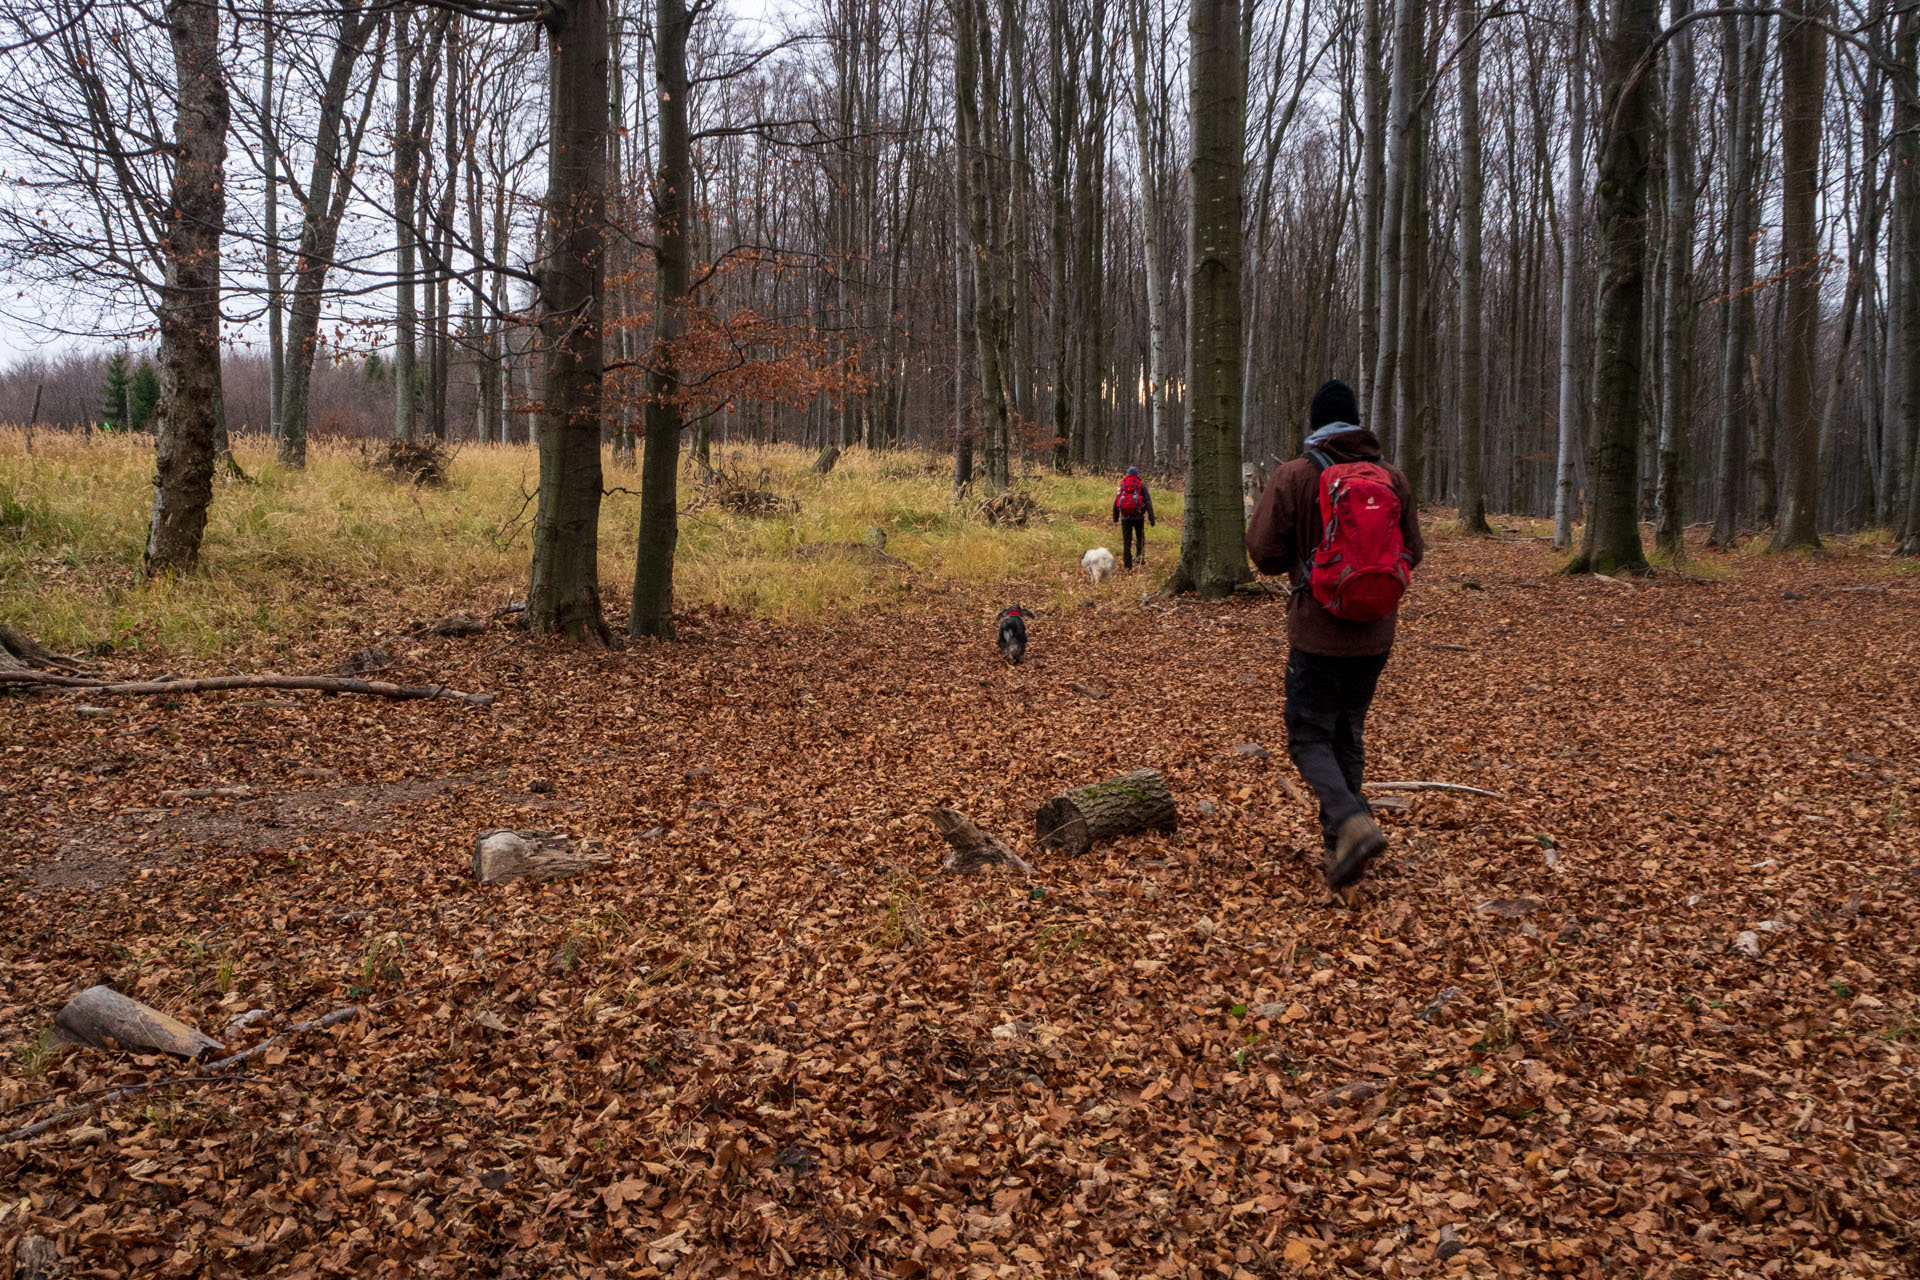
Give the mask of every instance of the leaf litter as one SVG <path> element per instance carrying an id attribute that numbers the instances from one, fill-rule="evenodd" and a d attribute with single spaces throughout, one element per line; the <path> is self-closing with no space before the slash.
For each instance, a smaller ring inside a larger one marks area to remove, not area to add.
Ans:
<path id="1" fill-rule="evenodd" d="M 1318 881 L 1318 828 L 1290 778 L 1276 684 L 1285 638 L 1277 601 L 1139 605 L 1125 583 L 1035 620 L 1028 664 L 999 663 L 983 598 L 934 594 L 912 617 L 792 630 L 715 614 L 691 619 L 689 643 L 597 654 L 500 635 L 420 642 L 395 658 L 401 674 L 500 693 L 491 709 L 214 695 L 81 717 L 57 697 L 1 702 L 0 967 L 0 1126 L 76 1116 L 0 1151 L 0 1259 L 30 1235 L 48 1238 L 78 1271 L 164 1275 L 959 1275 L 1906 1275 L 1916 1248 L 1916 887 L 1920 659 L 1912 594 L 1824 590 L 1877 583 L 1870 559 L 1742 563 L 1737 581 L 1612 584 L 1551 578 L 1542 548 L 1441 537 L 1415 587 L 1370 729 L 1375 777 L 1459 781 L 1505 798 L 1423 792 L 1383 816 L 1394 844 L 1350 910 L 1331 907 Z M 164 1060 L 47 1045 L 42 1033 L 68 996 L 96 981 L 261 1051 L 234 1080 L 96 1099 L 179 1071 Z M 1181 831 L 1121 838 L 1073 860 L 1034 845 L 1033 812 L 1051 793 L 1141 766 L 1163 771 L 1181 804 Z M 468 873 L 475 831 L 549 827 L 605 842 L 612 864 L 573 880 L 476 888 Z M 944 850 L 924 811 L 950 805 L 1014 847 L 1036 873 L 932 878 Z M 302 658 L 317 670 L 365 637 L 322 635 Z M 1797 613 L 1777 604 L 1794 587 L 1820 603 Z M 349 1006 L 356 1016 L 283 1036 Z"/>

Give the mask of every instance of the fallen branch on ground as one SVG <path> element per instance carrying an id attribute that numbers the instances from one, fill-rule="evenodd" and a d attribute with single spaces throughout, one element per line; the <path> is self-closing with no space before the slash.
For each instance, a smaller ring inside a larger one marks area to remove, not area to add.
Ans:
<path id="1" fill-rule="evenodd" d="M 293 1035 L 315 1030 L 324 1030 L 352 1018 L 362 1010 L 356 1005 L 338 1009 L 319 1018 L 292 1025 L 249 1048 L 216 1060 L 208 1061 L 194 1074 L 97 1091 L 94 1095 L 43 1120 L 0 1135 L 0 1146 L 37 1136 L 93 1108 L 110 1105 L 126 1098 L 159 1088 L 190 1084 L 234 1082 L 257 1079 L 246 1074 L 226 1075 L 215 1074 L 257 1056 L 278 1041 Z M 45 1097 L 32 1105 L 52 1100 Z"/>
<path id="2" fill-rule="evenodd" d="M 1441 791 L 1468 794 L 1494 799 L 1505 800 L 1504 794 L 1467 785 L 1447 782 L 1431 781 L 1395 781 L 1391 782 L 1367 782 L 1363 784 L 1365 789 L 1372 790 L 1409 792 L 1424 791 Z"/>
<path id="3" fill-rule="evenodd" d="M 497 699 L 492 693 L 467 693 L 440 685 L 410 686 L 353 678 L 259 674 L 186 679 L 113 682 L 103 678 L 0 669 L 0 684 L 61 689 L 70 692 L 131 695 L 180 694 L 259 688 L 362 694 L 398 700 L 446 698 L 460 700 L 475 706 L 489 706 Z"/>
<path id="4" fill-rule="evenodd" d="M 1004 866 L 1028 876 L 1033 875 L 1033 868 L 998 838 L 980 829 L 969 819 L 955 811 L 942 807 L 925 811 L 952 849 L 943 862 L 940 874 L 967 873 L 989 866 Z"/>

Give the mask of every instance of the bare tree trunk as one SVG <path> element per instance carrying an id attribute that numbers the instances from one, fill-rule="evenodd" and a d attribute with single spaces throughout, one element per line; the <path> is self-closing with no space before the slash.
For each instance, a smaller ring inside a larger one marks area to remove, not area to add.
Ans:
<path id="1" fill-rule="evenodd" d="M 1421 28 L 1424 0 L 1396 0 L 1392 86 L 1385 127 L 1386 160 L 1381 218 L 1379 266 L 1379 345 L 1372 381 L 1368 426 L 1392 449 L 1401 428 L 1392 415 L 1398 393 L 1395 382 L 1400 356 L 1402 289 L 1408 140 L 1417 106 L 1413 88 L 1417 61 L 1424 58 Z"/>
<path id="2" fill-rule="evenodd" d="M 1697 313 L 1692 274 L 1694 221 L 1696 197 L 1693 144 L 1693 57 L 1691 32 L 1681 32 L 1669 45 L 1668 102 L 1666 133 L 1665 320 L 1662 337 L 1664 373 L 1656 498 L 1656 544 L 1662 552 L 1676 559 L 1684 557 L 1684 532 L 1682 452 L 1691 434 L 1694 381 L 1693 355 Z M 1673 21 L 1683 20 L 1690 9 L 1690 0 L 1669 0 Z"/>
<path id="3" fill-rule="evenodd" d="M 278 106 L 275 94 L 276 47 L 277 24 L 273 0 L 265 0 L 262 11 L 260 126 L 263 165 L 263 228 L 267 297 L 269 379 L 268 430 L 276 441 L 282 434 L 285 374 L 284 305 L 279 219 L 279 139 L 275 123 Z"/>
<path id="4" fill-rule="evenodd" d="M 983 101 L 990 110 L 996 99 L 991 82 L 991 28 L 978 0 L 960 0 L 956 6 L 955 75 L 962 163 L 967 167 L 967 224 L 972 248 L 971 261 L 974 296 L 974 321 L 987 482 L 995 491 L 1009 484 L 1005 381 L 1006 349 L 1006 317 L 1000 287 L 1001 249 L 997 213 L 998 196 L 993 189 L 994 166 L 990 162 L 994 141 L 987 132 Z"/>
<path id="5" fill-rule="evenodd" d="M 974 472 L 973 441 L 968 412 L 972 399 L 968 357 L 972 342 L 972 308 L 971 289 L 973 277 L 968 222 L 969 201 L 965 149 L 956 112 L 954 135 L 954 221 L 953 228 L 955 288 L 954 343 L 954 460 L 953 484 L 956 497 L 972 483 Z"/>
<path id="6" fill-rule="evenodd" d="M 654 339 L 648 362 L 644 430 L 642 501 L 629 634 L 673 640 L 672 591 L 677 534 L 677 469 L 684 418 L 674 346 L 685 332 L 690 289 L 693 223 L 693 174 L 688 103 L 689 91 L 688 50 L 694 17 L 685 0 L 656 0 L 655 68 L 659 132 L 658 165 L 652 190 L 655 273 Z"/>
<path id="7" fill-rule="evenodd" d="M 1395 407 L 1392 419 L 1395 453 L 1417 504 L 1425 493 L 1425 418 L 1433 395 L 1428 380 L 1427 343 L 1431 328 L 1431 292 L 1428 279 L 1428 219 L 1427 186 L 1428 116 L 1416 105 L 1406 123 L 1402 168 L 1398 334 L 1394 340 L 1398 368 L 1392 383 Z M 1428 74 L 1424 33 L 1417 35 L 1408 96 L 1417 104 L 1424 99 Z"/>
<path id="8" fill-rule="evenodd" d="M 1820 136 L 1825 94 L 1826 34 L 1817 24 L 1825 7 L 1817 0 L 1788 0 L 1789 14 L 1782 25 L 1782 240 L 1787 272 L 1781 373 L 1786 455 L 1783 502 L 1772 546 L 1773 551 L 1818 548 L 1819 465 L 1815 377 L 1819 323 L 1819 253 L 1816 205 L 1820 175 Z"/>
<path id="9" fill-rule="evenodd" d="M 604 243 L 606 200 L 605 141 L 608 123 L 606 0 L 555 0 L 542 19 L 549 41 L 549 130 L 546 252 L 539 271 L 541 328 L 547 353 L 539 437 L 540 473 L 527 613 L 530 628 L 599 644 L 608 639 L 598 586 L 597 539 L 602 490 L 600 431 L 603 407 Z"/>
<path id="10" fill-rule="evenodd" d="M 1729 92 L 1727 233 L 1729 258 L 1721 387 L 1720 453 L 1718 480 L 1718 508 L 1710 543 L 1730 549 L 1737 537 L 1747 469 L 1745 463 L 1749 419 L 1752 411 L 1748 367 L 1755 329 L 1753 293 L 1758 194 L 1754 164 L 1765 55 L 1765 18 L 1750 16 L 1727 18 L 1722 62 Z"/>
<path id="11" fill-rule="evenodd" d="M 1895 130 L 1899 195 L 1892 203 L 1901 226 L 1902 270 L 1900 349 L 1893 355 L 1902 364 L 1899 433 L 1904 439 L 1906 507 L 1903 532 L 1897 548 L 1902 555 L 1920 555 L 1920 138 L 1920 106 L 1915 106 L 1920 90 L 1920 19 L 1909 7 L 1899 17 L 1898 55 L 1900 87 L 1896 97 Z"/>
<path id="12" fill-rule="evenodd" d="M 1590 501 L 1581 554 L 1569 567 L 1572 572 L 1644 571 L 1646 563 L 1638 526 L 1638 443 L 1645 317 L 1646 203 L 1652 160 L 1653 94 L 1650 78 L 1636 73 L 1653 49 L 1659 26 L 1659 0 L 1614 0 L 1606 41 L 1598 172 L 1600 285 L 1595 348 L 1594 429 L 1589 458 Z"/>
<path id="13" fill-rule="evenodd" d="M 1358 397 L 1362 405 L 1370 405 L 1374 371 L 1378 358 L 1381 305 L 1381 239 L 1385 202 L 1385 139 L 1387 112 L 1387 94 L 1383 23 L 1383 0 L 1365 0 L 1361 60 L 1362 65 L 1364 113 L 1363 169 L 1364 182 L 1361 213 L 1360 371 Z"/>
<path id="14" fill-rule="evenodd" d="M 1575 472 L 1578 447 L 1579 366 L 1576 335 L 1581 300 L 1577 284 L 1582 275 L 1585 198 L 1587 109 L 1585 44 L 1587 24 L 1585 0 L 1576 0 L 1573 40 L 1574 53 L 1568 64 L 1569 137 L 1566 192 L 1561 221 L 1563 237 L 1561 283 L 1559 420 L 1555 489 L 1553 546 L 1563 550 L 1571 546 L 1575 496 Z"/>
<path id="15" fill-rule="evenodd" d="M 158 310 L 161 390 L 152 515 L 144 560 L 147 577 L 190 571 L 197 563 L 212 492 L 220 382 L 221 240 L 225 217 L 225 168 L 231 104 L 220 57 L 220 9 L 199 0 L 168 0 L 165 14 L 176 78 L 175 128 L 170 197 L 161 248 L 165 275 Z"/>
<path id="16" fill-rule="evenodd" d="M 411 115 L 415 58 L 414 15 L 404 6 L 395 15 L 398 26 L 394 132 L 393 213 L 396 242 L 394 389 L 395 393 L 395 436 L 403 441 L 412 439 L 416 430 L 415 382 L 417 375 L 414 220 L 415 190 L 418 184 L 418 147 L 414 142 Z"/>
<path id="17" fill-rule="evenodd" d="M 1133 109 L 1139 153 L 1141 203 L 1148 317 L 1148 407 L 1154 466 L 1163 468 L 1168 461 L 1166 305 L 1169 288 L 1168 272 L 1160 237 L 1161 213 L 1159 197 L 1160 173 L 1154 160 L 1159 150 L 1151 128 L 1152 113 L 1147 84 L 1148 58 L 1147 25 L 1149 0 L 1131 0 L 1130 11 L 1133 63 Z"/>
<path id="18" fill-rule="evenodd" d="M 305 466 L 309 427 L 309 398 L 326 277 L 331 266 L 384 61 L 387 17 L 366 11 L 359 0 L 347 0 L 341 6 L 328 75 L 320 107 L 299 242 L 294 263 L 294 283 L 287 338 L 288 359 L 281 403 L 280 460 L 291 468 Z M 356 120 L 346 133 L 346 104 L 355 67 L 376 28 L 382 33 Z"/>
<path id="19" fill-rule="evenodd" d="M 1053 467 L 1062 473 L 1071 470 L 1073 426 L 1069 371 L 1070 313 L 1068 265 L 1070 210 L 1069 180 L 1071 124 L 1077 115 L 1077 88 L 1069 71 L 1067 47 L 1073 36 L 1068 24 L 1065 0 L 1052 0 L 1050 67 L 1051 102 L 1050 109 L 1051 154 L 1049 180 L 1051 201 L 1049 303 L 1051 408 L 1050 417 L 1053 429 Z"/>
<path id="20" fill-rule="evenodd" d="M 1245 553 L 1240 443 L 1242 214 L 1245 116 L 1239 12 L 1236 0 L 1192 0 L 1190 10 L 1188 312 L 1187 337 L 1187 494 L 1180 563 L 1164 589 L 1170 593 L 1194 589 L 1203 599 L 1223 597 L 1251 577 Z"/>
<path id="21" fill-rule="evenodd" d="M 1477 0 L 1460 0 L 1455 24 L 1459 34 L 1461 275 L 1459 355 L 1460 362 L 1459 525 L 1464 533 L 1491 534 L 1486 518 L 1482 455 L 1484 419 L 1482 325 L 1484 278 L 1482 247 L 1484 213 L 1482 144 L 1479 114 L 1480 43 Z"/>

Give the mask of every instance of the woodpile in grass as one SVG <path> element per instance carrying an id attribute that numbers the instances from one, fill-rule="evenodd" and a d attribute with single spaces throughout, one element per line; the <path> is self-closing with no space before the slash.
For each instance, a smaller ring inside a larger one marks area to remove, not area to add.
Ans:
<path id="1" fill-rule="evenodd" d="M 445 486 L 453 452 L 444 441 L 428 438 L 411 440 L 393 439 L 370 451 L 363 446 L 362 451 L 369 469 L 418 486 Z"/>

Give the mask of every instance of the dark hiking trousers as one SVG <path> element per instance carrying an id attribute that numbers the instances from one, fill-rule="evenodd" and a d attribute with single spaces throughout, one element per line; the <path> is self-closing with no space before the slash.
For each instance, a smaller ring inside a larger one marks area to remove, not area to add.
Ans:
<path id="1" fill-rule="evenodd" d="M 1123 536 L 1123 567 L 1132 568 L 1137 543 L 1137 553 L 1144 564 L 1145 554 L 1145 535 L 1146 523 L 1144 517 L 1123 517 L 1121 521 Z"/>
<path id="2" fill-rule="evenodd" d="M 1289 654 L 1285 680 L 1285 716 L 1289 754 L 1317 797 L 1325 847 L 1332 850 L 1340 825 L 1356 813 L 1371 811 L 1361 795 L 1365 764 L 1364 725 L 1376 686 L 1389 655 L 1334 657 L 1292 649 Z"/>

